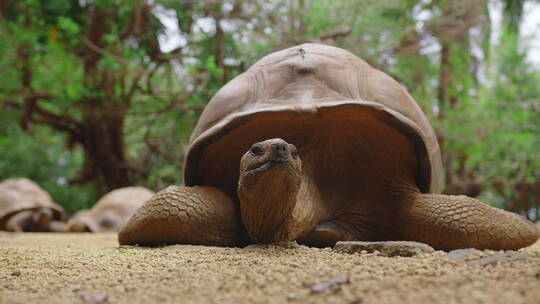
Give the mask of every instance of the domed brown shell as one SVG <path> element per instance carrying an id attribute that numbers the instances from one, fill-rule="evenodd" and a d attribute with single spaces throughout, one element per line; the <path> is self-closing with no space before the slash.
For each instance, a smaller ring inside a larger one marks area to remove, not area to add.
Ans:
<path id="1" fill-rule="evenodd" d="M 68 223 L 70 227 L 80 225 L 88 230 L 92 232 L 117 232 L 126 220 L 127 221 L 131 215 L 151 197 L 154 195 L 154 192 L 144 187 L 124 187 L 112 191 L 103 196 L 90 210 L 82 210 L 78 212 L 70 219 Z"/>
<path id="2" fill-rule="evenodd" d="M 53 217 L 58 220 L 64 218 L 66 214 L 63 208 L 59 205 L 53 202 L 51 196 L 34 182 L 26 178 L 16 178 L 6 180 L 0 183 L 0 230 L 4 230 L 5 223 L 11 215 L 24 210 L 43 208 L 48 208 L 53 211 Z"/>
<path id="3" fill-rule="evenodd" d="M 186 158 L 185 181 L 186 186 L 205 185 L 218 187 L 231 195 L 235 194 L 238 178 L 238 166 L 240 157 L 255 142 L 271 138 L 279 137 L 299 147 L 300 154 L 314 143 L 326 140 L 325 136 L 333 134 L 321 132 L 342 122 L 363 120 L 365 124 L 377 122 L 393 128 L 405 136 L 412 145 L 417 158 L 416 183 L 421 192 L 440 192 L 441 176 L 441 158 L 436 136 L 422 110 L 402 86 L 388 75 L 374 68 L 348 51 L 330 46 L 318 44 L 303 44 L 270 54 L 257 62 L 244 73 L 235 78 L 217 92 L 205 108 L 192 134 Z M 345 124 L 339 128 L 348 128 Z"/>

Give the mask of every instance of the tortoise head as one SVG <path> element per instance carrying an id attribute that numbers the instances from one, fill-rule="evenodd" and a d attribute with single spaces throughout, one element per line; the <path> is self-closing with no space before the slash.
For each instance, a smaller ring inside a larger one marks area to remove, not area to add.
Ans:
<path id="1" fill-rule="evenodd" d="M 288 175 L 296 176 L 301 174 L 301 161 L 298 154 L 297 148 L 293 145 L 288 143 L 280 138 L 275 138 L 253 144 L 249 150 L 242 156 L 240 163 L 240 169 L 241 175 L 252 176 L 260 174 L 276 173 L 279 172 Z"/>
<path id="2" fill-rule="evenodd" d="M 122 223 L 122 219 L 114 215 L 107 214 L 99 219 L 94 218 L 90 215 L 84 218 L 80 217 L 74 219 L 69 222 L 69 228 L 70 232 L 114 232 L 118 231 L 119 227 Z"/>
<path id="3" fill-rule="evenodd" d="M 40 208 L 36 209 L 33 215 L 32 222 L 34 226 L 32 230 L 33 231 L 49 231 L 49 225 L 53 219 L 53 211 L 49 208 Z"/>
<path id="4" fill-rule="evenodd" d="M 69 227 L 69 231 L 72 232 L 91 232 L 91 231 L 88 227 L 88 226 L 83 223 L 78 221 L 73 221 L 75 222 L 70 222 Z"/>
<path id="5" fill-rule="evenodd" d="M 88 223 L 90 216 L 90 210 L 82 210 L 74 214 L 73 217 L 68 220 L 68 225 L 70 233 L 71 232 L 92 232 L 92 231 L 89 226 Z"/>
<path id="6" fill-rule="evenodd" d="M 243 155 L 240 161 L 240 176 L 238 186 L 238 194 L 240 202 L 241 215 L 251 240 L 255 242 L 274 242 L 287 241 L 291 238 L 288 234 L 287 226 L 296 202 L 296 197 L 299 190 L 302 177 L 302 163 L 295 146 L 279 138 L 275 138 L 253 144 L 249 150 Z"/>

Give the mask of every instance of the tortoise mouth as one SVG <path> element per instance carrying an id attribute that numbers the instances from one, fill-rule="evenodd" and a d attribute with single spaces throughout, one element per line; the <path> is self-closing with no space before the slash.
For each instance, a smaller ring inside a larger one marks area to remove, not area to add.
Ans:
<path id="1" fill-rule="evenodd" d="M 293 168 L 289 160 L 269 160 L 259 163 L 255 166 L 245 171 L 246 174 L 254 174 L 254 173 L 266 171 L 276 169 L 288 169 L 293 170 Z"/>

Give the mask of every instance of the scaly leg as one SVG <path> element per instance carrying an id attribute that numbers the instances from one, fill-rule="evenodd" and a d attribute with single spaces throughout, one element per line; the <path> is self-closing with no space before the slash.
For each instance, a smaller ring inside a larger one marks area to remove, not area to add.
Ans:
<path id="1" fill-rule="evenodd" d="M 236 204 L 225 194 L 216 188 L 210 187 L 181 187 L 171 186 L 155 195 L 141 207 L 135 213 L 121 229 L 118 235 L 120 245 L 144 245 L 151 246 L 167 244 L 190 244 L 224 246 L 236 246 L 240 245 L 245 234 Z"/>
<path id="2" fill-rule="evenodd" d="M 10 217 L 7 221 L 5 225 L 5 230 L 12 232 L 18 232 L 29 231 L 34 217 L 35 210 L 24 210 L 19 212 L 18 212 Z"/>
<path id="3" fill-rule="evenodd" d="M 461 248 L 470 248 L 500 250 L 513 250 L 528 246 L 537 241 L 540 236 L 540 231 L 535 225 L 519 215 L 489 206 L 471 197 L 429 194 L 417 194 L 412 200 L 401 205 L 398 212 L 399 225 L 398 229 L 403 239 L 426 243 L 438 249 L 449 250 Z"/>

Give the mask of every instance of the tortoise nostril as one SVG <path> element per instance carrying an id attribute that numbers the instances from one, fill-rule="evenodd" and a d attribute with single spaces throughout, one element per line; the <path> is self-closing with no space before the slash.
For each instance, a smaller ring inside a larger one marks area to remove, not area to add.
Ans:
<path id="1" fill-rule="evenodd" d="M 271 145 L 272 151 L 277 152 L 286 152 L 287 145 L 282 143 L 275 143 Z"/>
<path id="2" fill-rule="evenodd" d="M 288 157 L 287 143 L 273 143 L 271 146 L 271 150 L 273 155 L 275 158 L 284 159 Z"/>

